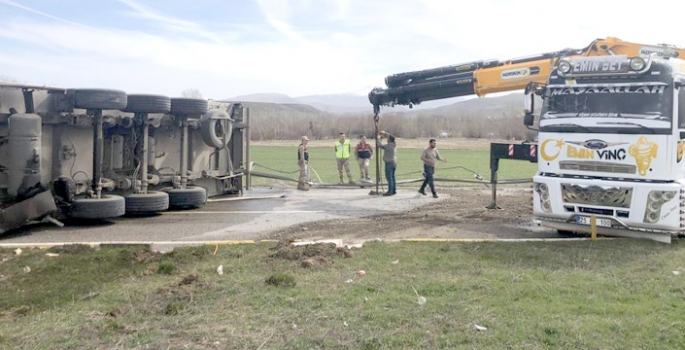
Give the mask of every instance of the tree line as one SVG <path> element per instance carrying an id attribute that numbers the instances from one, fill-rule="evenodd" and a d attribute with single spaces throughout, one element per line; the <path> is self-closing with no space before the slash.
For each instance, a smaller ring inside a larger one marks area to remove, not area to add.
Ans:
<path id="1" fill-rule="evenodd" d="M 455 116 L 437 111 L 416 113 L 400 112 L 381 113 L 379 121 L 380 128 L 401 138 L 451 137 L 520 140 L 532 139 L 535 133 L 526 128 L 522 121 L 522 115 L 519 108 L 495 113 L 484 111 L 476 111 L 472 113 Z M 332 114 L 316 110 L 286 111 L 274 104 L 269 107 L 253 106 L 248 103 L 243 104 L 251 109 L 251 134 L 253 140 L 286 140 L 297 139 L 304 134 L 313 139 L 324 139 L 337 138 L 340 132 L 344 132 L 352 138 L 363 134 L 369 136 L 374 134 L 374 120 L 373 113 L 341 114 Z"/>

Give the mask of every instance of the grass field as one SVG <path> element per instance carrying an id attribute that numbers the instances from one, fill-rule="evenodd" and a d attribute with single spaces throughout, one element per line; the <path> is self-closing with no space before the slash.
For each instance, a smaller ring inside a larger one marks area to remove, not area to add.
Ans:
<path id="1" fill-rule="evenodd" d="M 478 173 L 486 179 L 490 180 L 490 161 L 489 144 L 483 142 L 476 147 L 458 147 L 446 141 L 445 147 L 438 146 L 441 155 L 448 159 L 448 163 L 439 162 L 436 169 L 436 177 L 455 179 L 475 180 L 474 173 Z M 296 160 L 297 152 L 297 142 L 276 145 L 258 144 L 251 146 L 251 160 L 256 163 L 255 171 L 265 172 L 284 176 L 296 179 L 299 173 Z M 319 178 L 325 183 L 337 183 L 339 179 L 333 147 L 328 147 L 322 142 L 317 142 L 309 147 L 311 174 L 312 181 L 318 182 Z M 427 140 L 420 140 L 425 142 L 416 141 L 409 143 L 409 147 L 397 148 L 398 167 L 396 173 L 397 180 L 420 179 L 423 167 L 420 157 L 423 145 L 427 145 Z M 529 178 L 533 176 L 537 168 L 537 164 L 525 161 L 501 160 L 498 175 L 499 180 Z M 359 167 L 355 159 L 351 157 L 350 168 L 354 180 L 359 180 Z M 253 185 L 265 185 L 279 181 L 255 177 L 253 181 Z M 370 164 L 371 179 L 375 179 L 375 157 Z M 381 167 L 381 178 L 384 182 L 384 171 Z M 330 145 L 335 141 L 330 140 Z M 353 144 L 359 141 L 353 140 Z"/>
<path id="2" fill-rule="evenodd" d="M 601 241 L 591 242 L 527 243 L 393 243 L 371 242 L 351 252 L 316 246 L 289 250 L 272 242 L 247 245 L 222 246 L 214 256 L 212 246 L 180 249 L 163 256 L 140 248 L 54 249 L 49 252 L 60 256 L 47 257 L 44 250 L 29 250 L 18 256 L 8 250 L 0 250 L 0 348 L 7 349 L 491 349 L 684 349 L 683 312 L 685 308 L 685 276 L 672 271 L 685 271 L 685 250 L 682 245 L 633 240 Z M 222 264 L 222 276 L 215 270 Z M 365 269 L 363 278 L 356 272 Z"/>

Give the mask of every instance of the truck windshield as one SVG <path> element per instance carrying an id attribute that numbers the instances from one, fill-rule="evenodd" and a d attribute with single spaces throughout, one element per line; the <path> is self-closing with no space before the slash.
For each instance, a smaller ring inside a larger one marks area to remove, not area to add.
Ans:
<path id="1" fill-rule="evenodd" d="M 540 127 L 549 131 L 560 131 L 628 133 L 643 132 L 647 129 L 659 129 L 663 132 L 670 132 L 672 113 L 672 91 L 666 83 L 660 83 L 595 85 L 557 86 L 548 86 L 546 99 Z M 571 123 L 584 126 L 573 130 L 561 130 Z"/>

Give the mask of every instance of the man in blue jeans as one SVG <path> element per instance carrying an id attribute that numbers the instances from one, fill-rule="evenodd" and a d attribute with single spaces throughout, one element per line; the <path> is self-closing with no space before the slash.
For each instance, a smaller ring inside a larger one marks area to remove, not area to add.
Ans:
<path id="1" fill-rule="evenodd" d="M 432 192 L 433 198 L 438 198 L 434 185 L 434 181 L 433 177 L 435 172 L 435 165 L 437 160 L 440 160 L 444 162 L 448 162 L 446 158 L 442 158 L 438 151 L 436 147 L 436 140 L 432 138 L 429 142 L 429 146 L 425 149 L 423 151 L 421 155 L 421 159 L 424 163 L 424 173 L 425 179 L 418 192 L 422 194 L 422 195 L 426 195 L 425 190 L 425 186 L 429 185 Z"/>
<path id="2" fill-rule="evenodd" d="M 381 130 L 379 133 L 380 136 L 386 136 L 388 137 L 386 145 L 381 144 L 380 140 L 377 140 L 379 148 L 384 149 L 384 154 L 383 158 L 385 165 L 385 172 L 386 178 L 388 185 L 388 191 L 382 195 L 385 196 L 391 196 L 396 194 L 396 182 L 395 178 L 396 162 L 396 150 L 395 137 Z"/>

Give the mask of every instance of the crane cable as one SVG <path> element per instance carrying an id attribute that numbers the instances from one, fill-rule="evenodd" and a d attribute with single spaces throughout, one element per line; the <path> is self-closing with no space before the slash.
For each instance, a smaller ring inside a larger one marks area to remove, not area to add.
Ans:
<path id="1" fill-rule="evenodd" d="M 381 193 L 379 190 L 379 186 L 382 186 L 380 176 L 381 172 L 379 139 L 379 135 L 380 105 L 374 104 L 373 108 L 374 114 L 375 141 L 376 155 L 376 189 L 375 194 L 379 195 Z"/>

